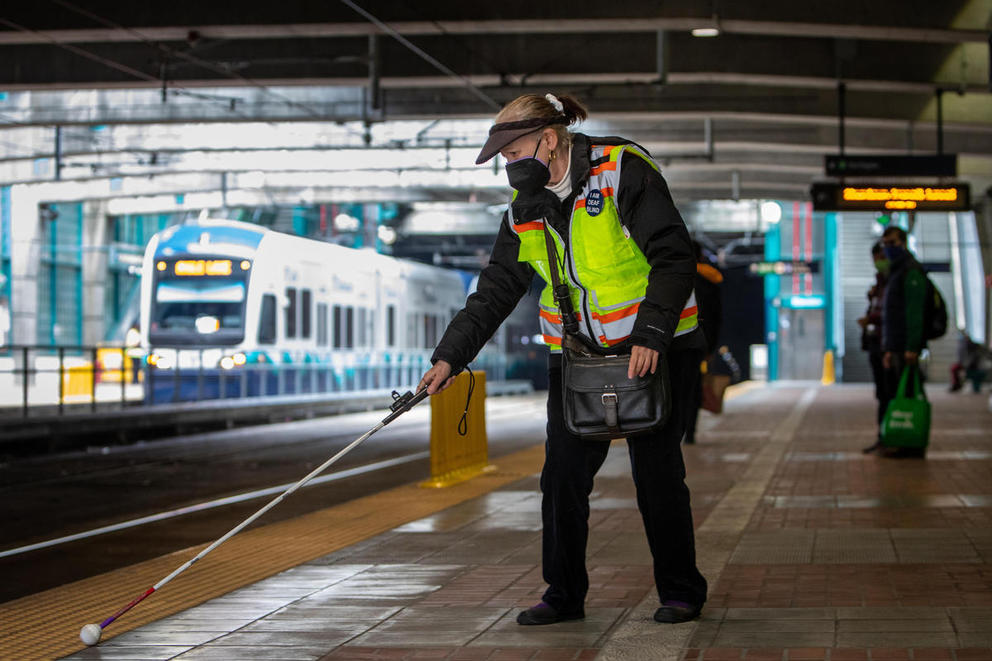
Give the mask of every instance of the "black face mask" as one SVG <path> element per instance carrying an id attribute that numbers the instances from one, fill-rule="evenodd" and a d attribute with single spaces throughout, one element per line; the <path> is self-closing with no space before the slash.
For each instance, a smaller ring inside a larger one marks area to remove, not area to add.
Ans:
<path id="1" fill-rule="evenodd" d="M 506 172 L 510 186 L 522 193 L 531 194 L 538 192 L 550 181 L 550 171 L 547 165 L 535 156 L 541 144 L 540 140 L 532 156 L 521 158 L 506 164 Z"/>

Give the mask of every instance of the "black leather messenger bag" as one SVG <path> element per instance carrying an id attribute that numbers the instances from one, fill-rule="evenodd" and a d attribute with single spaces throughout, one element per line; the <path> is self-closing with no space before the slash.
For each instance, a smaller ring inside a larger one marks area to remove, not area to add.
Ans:
<path id="1" fill-rule="evenodd" d="M 627 375 L 631 349 L 605 348 L 596 346 L 581 335 L 570 297 L 568 285 L 561 282 L 556 247 L 548 231 L 545 218 L 544 232 L 548 253 L 554 296 L 563 325 L 562 351 L 563 369 L 563 407 L 566 430 L 585 440 L 607 440 L 624 437 L 660 428 L 667 420 L 670 410 L 670 395 L 667 365 L 659 364 L 656 373 L 630 379 Z"/>

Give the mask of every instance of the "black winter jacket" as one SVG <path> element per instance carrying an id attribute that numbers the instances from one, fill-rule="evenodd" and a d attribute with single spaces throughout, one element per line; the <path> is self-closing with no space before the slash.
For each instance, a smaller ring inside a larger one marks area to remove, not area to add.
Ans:
<path id="1" fill-rule="evenodd" d="M 906 251 L 903 255 L 891 261 L 890 271 L 884 293 L 882 304 L 882 324 L 881 347 L 882 351 L 899 353 L 907 351 L 919 353 L 927 344 L 924 334 L 924 320 L 927 291 L 927 279 L 924 269 L 911 253 Z"/>
<path id="2" fill-rule="evenodd" d="M 664 178 L 640 157 L 625 152 L 622 163 L 620 183 L 616 198 L 620 202 L 619 215 L 651 267 L 645 299 L 640 305 L 632 334 L 627 343 L 655 349 L 663 354 L 667 351 L 701 347 L 703 343 L 699 331 L 681 336 L 673 344 L 673 336 L 681 311 L 692 290 L 696 269 L 688 231 L 674 203 Z M 457 372 L 473 359 L 527 291 L 536 272 L 529 264 L 518 260 L 520 241 L 509 225 L 509 215 L 504 213 L 489 262 L 480 274 L 476 291 L 469 296 L 464 308 L 452 319 L 430 361 L 446 360 Z M 546 188 L 533 195 L 519 194 L 513 203 L 513 222 L 522 223 L 545 217 L 562 236 L 566 236 L 574 201 L 590 174 L 590 144 L 624 144 L 630 142 L 619 138 L 593 138 L 576 133 L 572 135 L 571 165 L 572 193 L 562 202 Z"/>

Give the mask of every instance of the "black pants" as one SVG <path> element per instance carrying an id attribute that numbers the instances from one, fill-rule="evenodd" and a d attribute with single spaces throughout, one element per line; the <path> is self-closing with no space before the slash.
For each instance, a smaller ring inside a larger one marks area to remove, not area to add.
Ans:
<path id="1" fill-rule="evenodd" d="M 694 539 L 689 491 L 684 481 L 685 471 L 680 444 L 690 410 L 690 399 L 698 376 L 702 350 L 672 352 L 667 358 L 672 388 L 672 413 L 665 426 L 656 432 L 628 439 L 629 453 L 638 502 L 654 561 L 654 577 L 660 601 L 677 600 L 702 605 L 706 599 L 707 583 L 696 567 Z M 554 368 L 550 370 L 546 458 L 541 477 L 543 533 L 543 577 L 549 585 L 542 600 L 562 612 L 570 613 L 582 610 L 589 583 L 585 560 L 588 533 L 589 499 L 595 475 L 605 460 L 610 443 L 583 441 L 567 432 L 564 426 L 561 399 L 562 371 Z"/>
<path id="2" fill-rule="evenodd" d="M 882 363 L 883 359 L 883 353 L 879 350 L 873 350 L 869 349 L 868 353 L 875 389 L 875 395 L 877 402 L 877 422 L 880 428 L 888 402 L 892 396 L 888 394 L 887 375 Z"/>
<path id="3" fill-rule="evenodd" d="M 695 385 L 691 390 L 687 405 L 684 441 L 687 443 L 695 443 L 695 433 L 699 415 L 703 400 L 702 383 L 702 375 L 700 371 L 696 376 Z"/>

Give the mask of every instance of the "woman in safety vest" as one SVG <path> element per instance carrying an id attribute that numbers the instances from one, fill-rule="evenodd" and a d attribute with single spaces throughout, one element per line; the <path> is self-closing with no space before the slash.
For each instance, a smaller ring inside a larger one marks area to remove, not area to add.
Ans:
<path id="1" fill-rule="evenodd" d="M 449 325 L 432 357 L 432 366 L 419 383 L 432 395 L 451 385 L 454 375 L 473 359 L 528 290 L 536 272 L 546 284 L 538 309 L 544 342 L 550 347 L 546 457 L 542 473 L 543 575 L 548 586 L 540 603 L 517 614 L 518 624 L 539 625 L 583 618 L 588 579 L 585 563 L 590 495 L 595 475 L 607 456 L 609 441 L 582 441 L 566 431 L 563 420 L 561 355 L 562 323 L 552 293 L 543 219 L 547 219 L 584 337 L 599 346 L 630 350 L 630 376 L 668 369 L 672 394 L 671 416 L 661 429 L 627 439 L 637 497 L 654 561 L 654 576 L 661 604 L 653 617 L 660 622 L 683 622 L 697 617 L 706 597 L 707 583 L 696 567 L 690 499 L 680 447 L 705 345 L 697 324 L 693 284 L 696 269 L 689 234 L 655 162 L 643 148 L 623 138 L 597 138 L 567 131 L 567 127 L 586 118 L 586 109 L 572 97 L 528 95 L 513 100 L 500 111 L 476 162 L 481 165 L 499 153 L 506 159 L 507 179 L 516 192 L 503 217 L 488 266 L 480 273 L 477 289 Z"/>

